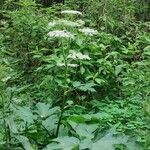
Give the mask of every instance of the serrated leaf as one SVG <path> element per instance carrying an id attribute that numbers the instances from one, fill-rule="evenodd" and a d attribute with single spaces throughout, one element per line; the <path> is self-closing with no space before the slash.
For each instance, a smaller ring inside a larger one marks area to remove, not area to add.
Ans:
<path id="1" fill-rule="evenodd" d="M 73 87 L 78 87 L 82 85 L 81 82 L 78 81 L 74 81 L 73 83 Z"/>
<path id="2" fill-rule="evenodd" d="M 48 115 L 49 110 L 50 106 L 48 104 L 42 103 L 37 103 L 36 105 L 37 109 L 37 113 L 43 118 L 47 117 Z"/>
<path id="3" fill-rule="evenodd" d="M 116 77 L 119 73 L 121 73 L 122 70 L 125 65 L 119 65 L 115 67 L 115 73 Z"/>
<path id="4" fill-rule="evenodd" d="M 60 150 L 58 149 L 65 150 L 72 150 L 77 147 L 78 147 L 79 143 L 79 139 L 78 139 L 74 137 L 70 137 L 66 136 L 64 137 L 60 137 L 53 140 L 52 141 L 57 143 L 52 143 L 46 146 L 47 147 L 43 150 Z"/>
<path id="5" fill-rule="evenodd" d="M 16 109 L 16 114 L 23 120 L 29 124 L 35 123 L 34 122 L 34 121 L 37 117 L 34 115 L 33 114 L 30 108 L 25 106 L 23 107 L 18 107 L 17 111 Z"/>
<path id="6" fill-rule="evenodd" d="M 95 91 L 94 86 L 97 85 L 92 82 L 88 82 L 90 83 L 87 83 L 83 85 L 81 85 L 78 89 L 82 90 L 80 91 L 85 91 L 96 92 L 96 89 Z"/>
<path id="7" fill-rule="evenodd" d="M 48 115 L 50 116 L 51 115 L 60 113 L 60 107 L 55 107 L 50 109 L 49 108 Z"/>
<path id="8" fill-rule="evenodd" d="M 24 136 L 20 135 L 14 137 L 23 145 L 23 146 L 25 150 L 33 150 L 33 149 L 30 143 L 28 138 Z"/>
<path id="9" fill-rule="evenodd" d="M 47 118 L 47 119 L 42 122 L 42 125 L 49 131 L 56 129 L 57 125 L 59 119 L 57 115 L 53 115 Z"/>
<path id="10" fill-rule="evenodd" d="M 98 128 L 98 124 L 78 124 L 74 122 L 70 121 L 68 121 L 71 126 L 74 130 L 79 136 L 81 138 L 87 138 L 91 139 L 94 138 L 94 131 Z"/>
<path id="11" fill-rule="evenodd" d="M 93 142 L 92 149 L 93 150 L 97 150 L 97 147 L 102 148 L 104 149 L 102 150 L 115 150 L 114 147 L 115 144 L 125 144 L 127 140 L 127 138 L 125 137 L 113 137 L 112 132 L 111 134 L 111 130 L 110 133 L 107 134 L 102 138 L 98 141 L 94 143 Z"/>
<path id="12" fill-rule="evenodd" d="M 44 120 L 45 118 L 47 119 L 42 121 L 42 125 L 48 130 L 50 131 L 55 129 L 57 125 L 58 119 L 58 115 L 56 115 L 60 112 L 60 108 L 59 107 L 55 107 L 51 109 L 50 110 L 50 105 L 43 103 L 39 103 L 35 106 L 37 106 L 37 111 L 36 111 Z"/>
<path id="13" fill-rule="evenodd" d="M 6 123 L 9 127 L 9 129 L 12 131 L 10 132 L 17 133 L 18 133 L 17 127 L 12 116 L 9 117 L 5 119 Z"/>

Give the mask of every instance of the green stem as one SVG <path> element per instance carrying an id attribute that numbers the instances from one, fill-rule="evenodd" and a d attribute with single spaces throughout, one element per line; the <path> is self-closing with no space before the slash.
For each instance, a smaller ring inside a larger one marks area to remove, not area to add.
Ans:
<path id="1" fill-rule="evenodd" d="M 103 12 L 103 16 L 105 20 L 105 30 L 107 33 L 107 13 L 106 15 L 107 11 L 107 0 L 104 0 Z"/>
<path id="2" fill-rule="evenodd" d="M 58 124 L 56 131 L 56 137 L 58 137 L 59 132 L 62 119 L 63 115 L 65 111 L 65 104 L 67 96 L 67 80 L 68 68 L 68 64 L 65 50 L 64 49 L 63 47 L 63 56 L 65 65 L 65 69 L 64 72 L 65 70 L 64 75 L 64 87 L 63 98 L 61 112 L 59 119 Z"/>
<path id="3" fill-rule="evenodd" d="M 126 24 L 126 0 L 123 1 L 124 9 L 124 24 Z"/>

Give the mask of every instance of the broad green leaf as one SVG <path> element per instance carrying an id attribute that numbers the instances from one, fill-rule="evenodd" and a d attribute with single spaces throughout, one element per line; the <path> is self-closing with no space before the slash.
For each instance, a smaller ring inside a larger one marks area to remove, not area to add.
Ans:
<path id="1" fill-rule="evenodd" d="M 95 86 L 90 83 L 86 83 L 86 84 L 79 87 L 79 89 L 82 91 L 86 91 L 84 92 L 88 91 L 92 92 L 96 92 L 96 90 L 92 87 Z"/>
<path id="2" fill-rule="evenodd" d="M 34 121 L 37 117 L 34 115 L 33 114 L 30 108 L 25 106 L 24 107 L 20 107 L 16 110 L 16 114 L 23 120 L 29 124 L 35 123 L 34 122 Z"/>
<path id="3" fill-rule="evenodd" d="M 98 78 L 96 78 L 95 81 L 100 85 L 104 84 L 105 82 L 105 80 Z"/>
<path id="4" fill-rule="evenodd" d="M 55 129 L 57 125 L 58 120 L 58 116 L 56 115 L 60 112 L 60 108 L 59 107 L 55 107 L 51 109 L 50 110 L 50 106 L 47 104 L 41 103 L 39 103 L 35 106 L 37 106 L 37 112 L 42 118 L 46 118 L 47 119 L 42 121 L 42 125 L 48 130 L 50 131 Z"/>
<path id="5" fill-rule="evenodd" d="M 68 121 L 71 121 L 77 123 L 85 123 L 86 120 L 84 116 L 82 115 L 72 115 L 74 116 L 70 116 L 68 119 Z"/>
<path id="6" fill-rule="evenodd" d="M 116 132 L 115 131 L 112 127 L 112 129 L 110 129 L 106 135 L 99 140 L 95 142 L 93 142 L 88 138 L 84 140 L 80 143 L 80 148 L 85 147 L 91 150 L 100 150 L 98 149 L 102 150 L 100 149 L 105 150 L 115 150 L 114 148 L 114 144 L 117 144 L 124 143 L 122 144 L 126 143 L 127 139 L 126 137 L 121 137 L 123 136 L 119 137 L 115 137 L 112 135 Z M 80 150 L 82 150 L 81 148 Z"/>
<path id="7" fill-rule="evenodd" d="M 14 137 L 23 145 L 23 146 L 25 150 L 33 150 L 33 149 L 30 143 L 28 138 L 24 136 L 20 135 L 18 135 Z"/>
<path id="8" fill-rule="evenodd" d="M 43 117 L 43 118 L 48 116 L 49 107 L 51 107 L 47 104 L 43 103 L 37 103 L 36 106 L 38 110 L 39 111 L 37 111 L 40 116 Z"/>
<path id="9" fill-rule="evenodd" d="M 11 116 L 5 119 L 6 123 L 9 127 L 9 129 L 12 131 L 10 132 L 17 133 L 18 133 L 17 127 L 15 122 L 14 121 L 13 117 Z"/>
<path id="10" fill-rule="evenodd" d="M 127 136 L 125 135 L 114 135 L 116 132 L 114 128 L 113 128 L 109 130 L 108 130 L 104 136 L 97 141 L 95 142 L 94 143 L 91 139 L 87 138 L 81 141 L 80 144 L 79 149 L 81 150 L 85 149 L 94 150 L 100 150 L 98 149 L 107 150 L 115 150 L 114 144 L 115 145 L 122 144 L 126 146 L 127 148 L 127 150 L 144 150 L 140 148 L 142 147 L 135 143 L 135 140 L 133 140 Z"/>
<path id="11" fill-rule="evenodd" d="M 115 73 L 116 77 L 119 73 L 121 73 L 122 70 L 125 65 L 119 65 L 115 67 Z"/>
<path id="12" fill-rule="evenodd" d="M 131 140 L 133 139 L 128 137 L 130 136 L 122 135 L 116 135 L 115 136 L 116 132 L 115 128 L 110 128 L 112 129 L 108 130 L 107 134 L 99 140 L 96 142 L 92 144 L 92 150 L 97 150 L 97 147 L 102 148 L 104 150 L 115 150 L 114 145 L 119 144 L 125 144 L 123 145 L 127 146 L 127 150 L 142 150 L 140 145 L 139 145 L 134 141 L 136 140 Z"/>
<path id="13" fill-rule="evenodd" d="M 61 146 L 57 143 L 52 143 L 50 144 L 49 144 L 46 146 L 47 147 L 42 150 L 60 150 L 61 148 Z"/>
<path id="14" fill-rule="evenodd" d="M 94 131 L 98 128 L 98 124 L 78 124 L 74 122 L 70 121 L 69 122 L 69 123 L 74 130 L 79 136 L 79 137 L 83 139 L 83 138 L 87 138 L 91 139 L 94 138 Z"/>
<path id="15" fill-rule="evenodd" d="M 81 82 L 77 81 L 74 81 L 73 83 L 73 87 L 76 87 L 74 88 L 81 86 L 82 85 Z"/>
<path id="16" fill-rule="evenodd" d="M 42 122 L 42 124 L 46 129 L 50 131 L 55 129 L 57 127 L 58 119 L 59 119 L 57 115 L 51 115 L 51 116 L 47 118 L 47 119 Z"/>
<path id="17" fill-rule="evenodd" d="M 50 116 L 51 115 L 60 113 L 60 107 L 54 107 L 50 109 L 49 108 L 48 115 Z"/>
<path id="18" fill-rule="evenodd" d="M 87 149 L 91 150 L 92 148 L 93 141 L 91 139 L 87 138 L 81 141 L 79 146 L 79 150 L 83 150 Z"/>
<path id="19" fill-rule="evenodd" d="M 37 109 L 37 113 L 43 118 L 47 117 L 48 115 L 50 106 L 48 104 L 42 103 L 37 103 L 36 105 Z"/>
<path id="20" fill-rule="evenodd" d="M 76 81 L 73 82 L 73 87 L 74 87 L 81 90 L 81 91 L 85 91 L 96 92 L 96 90 L 94 88 L 95 84 L 96 85 L 93 81 L 83 84 L 80 83 L 82 82 Z"/>
<path id="21" fill-rule="evenodd" d="M 93 150 L 97 150 L 98 147 L 103 149 L 104 150 L 115 150 L 114 147 L 115 144 L 125 144 L 127 140 L 126 137 L 112 137 L 114 136 L 110 133 L 109 133 L 106 135 L 98 141 L 94 143 L 93 142 L 92 149 Z"/>
<path id="22" fill-rule="evenodd" d="M 60 137 L 53 140 L 52 141 L 56 143 L 52 143 L 46 146 L 47 147 L 43 150 L 61 150 L 59 149 L 64 150 L 72 150 L 77 147 L 78 147 L 79 143 L 80 143 L 78 139 L 74 137 L 70 137 L 66 136 L 64 137 Z"/>

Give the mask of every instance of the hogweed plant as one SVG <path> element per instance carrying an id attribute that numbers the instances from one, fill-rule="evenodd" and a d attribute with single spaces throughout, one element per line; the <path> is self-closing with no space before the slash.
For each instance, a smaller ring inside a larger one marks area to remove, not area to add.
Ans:
<path id="1" fill-rule="evenodd" d="M 48 28 L 52 30 L 46 35 L 48 36 L 50 40 L 57 39 L 59 42 L 59 52 L 55 53 L 56 57 L 58 57 L 58 61 L 56 62 L 56 66 L 57 68 L 63 71 L 60 72 L 63 77 L 63 84 L 61 84 L 61 88 L 63 89 L 63 94 L 61 100 L 61 114 L 58 123 L 56 131 L 56 137 L 58 137 L 59 132 L 64 112 L 67 107 L 68 95 L 77 87 L 83 86 L 83 85 L 76 81 L 74 83 L 72 76 L 71 77 L 72 71 L 77 70 L 80 66 L 80 61 L 89 61 L 92 59 L 88 54 L 84 54 L 79 51 L 75 50 L 72 50 L 72 45 L 71 47 L 72 42 L 75 42 L 77 37 L 82 33 L 84 37 L 85 36 L 93 36 L 99 33 L 98 32 L 98 31 L 93 29 L 81 27 L 84 25 L 84 21 L 81 20 L 73 21 L 61 19 L 58 20 L 54 21 L 48 23 Z M 70 10 L 65 10 L 61 12 L 61 14 L 76 15 L 82 15 L 82 13 L 78 11 Z M 70 29 L 71 27 L 71 31 L 68 31 L 68 27 Z M 56 28 L 63 28 L 62 30 L 58 29 Z M 75 86 L 71 88 L 71 84 Z M 51 57 L 55 57 L 53 54 Z M 74 72 L 75 74 L 77 73 L 75 72 Z M 62 74 L 63 72 L 63 76 Z"/>
<path id="2" fill-rule="evenodd" d="M 110 1 L 104 0 L 99 3 L 99 0 L 91 1 L 84 0 L 78 5 L 84 14 L 77 11 L 73 4 L 70 8 L 66 5 L 46 8 L 42 8 L 31 0 L 25 0 L 22 2 L 14 3 L 18 11 L 6 11 L 6 19 L 3 17 L 0 39 L 0 48 L 1 50 L 0 57 L 0 94 L 1 117 L 0 118 L 0 149 L 18 149 L 35 150 L 39 149 L 44 150 L 61 149 L 65 150 L 78 149 L 88 149 L 97 150 L 100 146 L 104 149 L 110 150 L 114 149 L 114 143 L 117 150 L 124 149 L 124 145 L 117 145 L 115 144 L 135 145 L 135 140 L 141 143 L 145 144 L 145 150 L 149 148 L 149 136 L 144 137 L 149 131 L 149 93 L 149 49 L 149 43 L 148 24 L 138 22 L 127 17 L 133 14 L 129 15 L 130 3 L 128 8 L 123 7 L 129 3 L 127 2 L 123 4 L 122 1 Z M 117 138 L 118 131 L 123 134 L 130 134 L 135 135 L 137 139 L 133 140 L 126 137 L 125 140 L 123 137 Z M 109 132 L 104 137 L 104 130 L 113 127 Z M 57 10 L 68 8 L 72 9 L 76 10 L 66 10 L 58 13 Z M 6 71 L 4 66 L 8 67 L 8 72 Z M 131 26 L 127 23 L 131 20 Z M 82 16 L 86 19 L 84 23 Z M 131 149 L 140 149 L 135 147 Z M 98 30 L 93 29 L 95 26 Z M 71 4 L 73 0 L 69 2 Z"/>

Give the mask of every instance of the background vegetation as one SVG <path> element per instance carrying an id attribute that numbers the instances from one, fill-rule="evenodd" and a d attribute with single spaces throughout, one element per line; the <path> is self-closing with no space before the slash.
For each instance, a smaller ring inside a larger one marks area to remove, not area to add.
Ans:
<path id="1" fill-rule="evenodd" d="M 150 4 L 149 0 L 66 0 L 60 1 L 45 0 L 41 1 L 23 0 L 1 0 L 0 3 L 0 150 L 7 150 L 101 150 L 150 150 L 150 73 L 149 69 L 150 65 Z M 65 34 L 70 33 L 74 38 L 67 38 L 61 34 L 61 37 L 52 37 L 52 32 L 65 30 Z M 78 14 L 63 14 L 62 10 L 79 10 Z M 92 36 L 84 34 L 81 29 L 87 27 Z M 94 29 L 92 32 L 89 28 Z M 83 15 L 79 15 L 81 11 Z M 66 20 L 71 21 L 66 23 Z"/>

